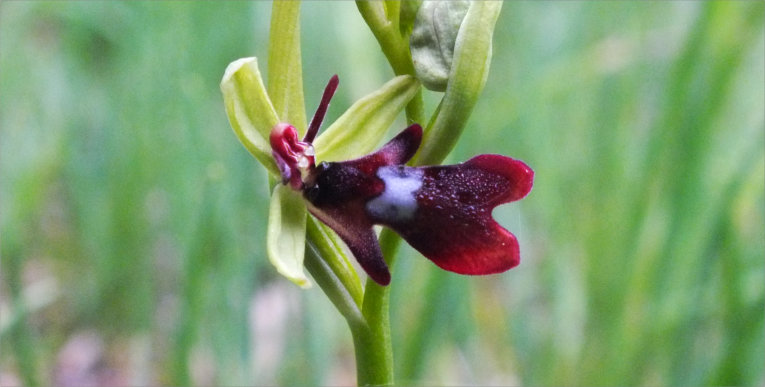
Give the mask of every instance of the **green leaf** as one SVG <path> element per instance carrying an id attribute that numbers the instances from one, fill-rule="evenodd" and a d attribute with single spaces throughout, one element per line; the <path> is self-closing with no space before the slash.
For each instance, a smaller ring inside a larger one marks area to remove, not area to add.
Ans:
<path id="1" fill-rule="evenodd" d="M 417 77 L 427 89 L 437 91 L 445 91 L 449 80 L 456 41 L 461 26 L 470 5 L 469 1 L 465 0 L 445 1 L 424 1 L 417 12 L 417 16 L 410 39 L 410 48 Z"/>
<path id="2" fill-rule="evenodd" d="M 487 79 L 490 65 L 494 27 L 502 5 L 502 1 L 472 1 L 457 36 L 447 88 L 436 115 L 432 118 L 423 135 L 423 144 L 415 158 L 413 164 L 418 165 L 439 164 L 455 146 L 479 97 Z"/>
<path id="3" fill-rule="evenodd" d="M 268 169 L 274 176 L 281 176 L 271 156 L 271 148 L 268 140 L 272 127 L 279 122 L 278 118 L 264 87 L 255 56 L 237 60 L 229 64 L 225 71 L 220 86 L 224 99 L 224 103 L 230 124 L 240 141 L 250 153 Z"/>
<path id="4" fill-rule="evenodd" d="M 304 102 L 300 37 L 300 1 L 274 1 L 272 7 L 268 56 L 268 90 L 278 116 L 282 122 L 286 122 L 296 127 L 302 135 L 305 131 L 307 125 Z"/>
<path id="5" fill-rule="evenodd" d="M 351 159 L 369 153 L 378 146 L 388 129 L 398 115 L 419 90 L 419 82 L 412 76 L 405 75 L 393 78 L 378 90 L 357 101 L 322 134 L 314 141 L 314 146 L 317 152 L 317 161 L 337 161 Z"/>
<path id="6" fill-rule="evenodd" d="M 277 184 L 271 198 L 267 232 L 267 251 L 269 260 L 276 268 L 278 272 L 303 288 L 312 286 L 304 272 L 304 260 L 306 236 L 306 209 L 303 199 L 299 193 L 282 184 Z"/>

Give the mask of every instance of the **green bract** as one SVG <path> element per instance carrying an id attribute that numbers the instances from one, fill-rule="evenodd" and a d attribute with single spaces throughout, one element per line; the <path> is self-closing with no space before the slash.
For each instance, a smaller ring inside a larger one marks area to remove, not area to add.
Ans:
<path id="1" fill-rule="evenodd" d="M 455 145 L 486 82 L 490 65 L 493 30 L 502 5 L 502 1 L 472 1 L 457 34 L 452 61 L 445 93 L 436 113 L 426 127 L 420 150 L 414 159 L 414 165 L 436 164 L 442 161 Z"/>
<path id="2" fill-rule="evenodd" d="M 470 5 L 468 0 L 455 0 L 453 1 L 424 1 L 417 12 L 416 18 L 410 39 L 410 46 L 414 67 L 418 78 L 426 88 L 436 91 L 445 91 L 448 83 L 456 39 L 464 18 Z"/>

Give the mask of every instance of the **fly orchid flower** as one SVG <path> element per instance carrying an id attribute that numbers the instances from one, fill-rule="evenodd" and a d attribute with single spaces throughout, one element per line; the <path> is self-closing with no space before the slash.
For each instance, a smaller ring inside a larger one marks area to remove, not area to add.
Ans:
<path id="1" fill-rule="evenodd" d="M 514 235 L 495 222 L 491 215 L 492 209 L 501 204 L 521 199 L 530 192 L 533 182 L 533 171 L 522 161 L 499 155 L 485 154 L 455 165 L 410 167 L 405 165 L 416 153 L 422 140 L 422 128 L 417 124 L 411 125 L 373 153 L 349 161 L 315 163 L 314 139 L 319 130 L 330 100 L 338 85 L 338 78 L 334 75 L 326 87 L 320 104 L 302 140 L 298 139 L 297 129 L 290 124 L 280 123 L 273 127 L 270 137 L 273 158 L 280 172 L 284 184 L 301 193 L 310 212 L 338 234 L 370 277 L 379 284 L 386 285 L 390 282 L 390 274 L 374 231 L 373 225 L 382 225 L 391 228 L 423 255 L 445 270 L 461 274 L 479 275 L 503 272 L 518 265 L 520 260 L 518 243 Z"/>

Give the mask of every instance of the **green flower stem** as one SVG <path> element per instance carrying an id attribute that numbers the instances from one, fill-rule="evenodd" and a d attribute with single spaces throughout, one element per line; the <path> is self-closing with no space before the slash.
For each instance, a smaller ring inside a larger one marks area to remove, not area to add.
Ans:
<path id="1" fill-rule="evenodd" d="M 357 372 L 357 382 L 359 386 L 370 385 L 392 385 L 394 381 L 389 309 L 390 291 L 390 286 L 382 286 L 371 280 L 367 280 L 365 288 L 362 312 L 368 326 L 352 331 L 356 350 Z M 379 239 L 383 255 L 392 271 L 394 266 L 396 253 L 401 241 L 400 237 L 387 228 L 382 231 Z"/>
<path id="2" fill-rule="evenodd" d="M 421 88 L 405 108 L 407 120 L 407 124 L 419 123 L 423 122 L 424 112 L 424 107 Z"/>
<path id="3" fill-rule="evenodd" d="M 387 1 L 386 2 L 357 0 L 356 3 L 360 13 L 378 41 L 384 54 L 390 63 L 394 71 L 398 75 L 409 74 L 414 74 L 414 70 L 408 46 L 408 40 L 406 36 L 401 34 L 399 27 L 399 1 Z"/>
<path id="4" fill-rule="evenodd" d="M 362 313 L 368 325 L 352 329 L 356 353 L 357 369 L 357 382 L 359 386 L 372 385 L 390 385 L 394 384 L 393 357 L 390 330 L 389 302 L 390 298 L 390 286 L 381 286 L 373 281 L 366 280 Z M 357 6 L 362 16 L 376 38 L 396 75 L 415 75 L 408 43 L 409 31 L 402 31 L 399 24 L 400 3 L 396 1 L 356 1 Z M 395 261 L 395 254 L 402 240 L 389 229 L 383 229 L 379 239 L 382 251 L 392 272 Z M 424 109 L 421 88 L 406 106 L 407 123 L 423 123 Z"/>
<path id="5" fill-rule="evenodd" d="M 389 329 L 384 330 L 376 329 L 380 326 L 370 325 L 362 325 L 351 328 L 352 338 L 353 336 L 356 361 L 357 381 L 357 386 L 388 386 L 393 384 L 393 364 L 392 353 L 390 350 L 390 336 Z"/>
<path id="6" fill-rule="evenodd" d="M 352 294 L 348 290 L 340 279 L 328 264 L 326 260 L 321 257 L 315 244 L 309 240 L 306 245 L 306 253 L 304 261 L 305 266 L 316 282 L 334 305 L 347 321 L 352 332 L 366 325 L 360 309 Z"/>
<path id="7" fill-rule="evenodd" d="M 501 4 L 473 4 L 466 19 L 467 27 L 458 38 L 458 48 L 451 78 L 459 78 L 448 85 L 445 98 L 434 116 L 434 120 L 428 125 L 429 129 L 435 125 L 439 130 L 431 132 L 424 140 L 431 140 L 430 147 L 424 156 L 415 161 L 437 164 L 442 161 L 453 147 L 485 82 L 491 53 L 491 35 Z M 383 287 L 368 279 L 365 288 L 362 312 L 368 325 L 353 330 L 357 364 L 357 379 L 359 385 L 390 385 L 394 381 L 389 309 L 390 287 Z M 378 41 L 396 75 L 415 74 L 408 39 L 410 31 L 400 28 L 399 21 L 400 2 L 394 1 L 357 1 L 357 7 Z M 396 252 L 402 239 L 388 229 L 384 229 L 379 238 L 382 251 L 392 272 L 394 268 Z M 406 106 L 407 121 L 421 123 L 424 115 L 421 91 Z M 440 128 L 450 121 L 445 118 L 456 119 L 459 128 L 449 131 Z M 441 113 L 444 106 L 457 111 L 447 117 Z M 468 103 L 461 109 L 459 103 Z M 471 70 L 470 66 L 478 67 Z"/>
<path id="8" fill-rule="evenodd" d="M 304 263 L 306 268 L 334 305 L 346 319 L 353 335 L 357 364 L 358 385 L 388 385 L 393 383 L 393 368 L 388 315 L 388 292 L 384 289 L 376 290 L 383 295 L 370 298 L 372 307 L 368 316 L 362 313 L 362 294 L 360 281 L 338 244 L 314 218 L 309 216 L 307 223 L 307 239 Z M 277 114 L 283 121 L 290 122 L 301 130 L 305 130 L 306 120 L 304 115 L 299 28 L 299 2 L 274 1 L 272 10 L 271 31 L 269 50 L 269 79 L 268 88 Z M 398 68 L 396 74 L 414 74 L 411 58 L 400 58 L 404 47 L 398 42 L 393 45 L 385 45 L 395 50 L 385 54 L 394 55 Z"/>
<path id="9" fill-rule="evenodd" d="M 357 0 L 356 4 L 359 11 L 375 37 L 396 75 L 415 75 L 411 54 L 409 50 L 409 30 L 402 31 L 399 22 L 399 17 L 401 6 L 400 1 L 379 1 Z M 408 123 L 422 123 L 424 116 L 424 105 L 421 91 L 419 91 L 406 106 L 406 114 Z"/>

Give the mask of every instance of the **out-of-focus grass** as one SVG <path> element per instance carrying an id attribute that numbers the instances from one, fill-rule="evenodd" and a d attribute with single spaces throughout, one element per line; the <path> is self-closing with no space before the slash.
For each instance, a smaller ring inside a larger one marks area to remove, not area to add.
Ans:
<path id="1" fill-rule="evenodd" d="M 522 265 L 504 275 L 467 278 L 443 272 L 405 247 L 393 278 L 392 315 L 397 374 L 403 384 L 660 385 L 762 385 L 765 354 L 764 218 L 765 106 L 763 4 L 759 2 L 507 2 L 497 24 L 492 71 L 484 94 L 452 159 L 458 162 L 478 153 L 503 153 L 526 161 L 536 170 L 536 186 L 528 198 L 495 211 L 496 218 L 520 237 Z M 227 63 L 242 56 L 265 57 L 270 6 L 266 3 L 92 3 L 10 2 L 0 6 L 0 207 L 2 234 L 0 383 L 5 384 L 132 384 L 301 385 L 353 383 L 352 347 L 343 322 L 318 289 L 301 291 L 276 275 L 264 256 L 267 193 L 264 172 L 238 144 L 226 121 L 217 84 Z M 392 75 L 351 2 L 307 2 L 303 8 L 304 67 L 308 110 L 313 110 L 326 78 L 338 72 L 342 82 L 330 118 Z M 63 348 L 86 332 L 102 342 L 93 364 L 68 358 Z"/>

